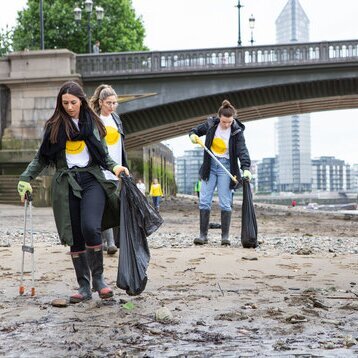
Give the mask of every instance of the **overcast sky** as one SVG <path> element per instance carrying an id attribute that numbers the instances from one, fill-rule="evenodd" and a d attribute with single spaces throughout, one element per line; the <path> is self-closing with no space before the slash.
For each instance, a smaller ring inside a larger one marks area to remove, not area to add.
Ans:
<path id="1" fill-rule="evenodd" d="M 236 46 L 238 39 L 238 21 L 237 0 L 131 0 L 138 16 L 142 16 L 146 32 L 145 44 L 152 50 L 192 49 L 196 48 Z M 358 163 L 358 109 L 312 113 L 311 120 L 312 157 L 331 155 L 351 163 Z M 358 0 L 299 0 L 310 21 L 310 41 L 358 39 Z M 256 45 L 270 44 L 275 43 L 275 21 L 288 0 L 241 0 L 241 36 L 243 46 L 250 45 L 249 16 L 253 15 L 255 19 L 254 40 Z M 245 135 L 251 158 L 256 160 L 266 157 L 275 155 L 274 140 L 274 125 L 276 118 L 262 120 L 246 123 Z M 18 0 L 14 1 L 0 0 L 0 27 L 15 24 L 16 12 L 25 6 L 27 0 Z M 171 146 L 176 156 L 183 154 L 184 150 L 191 149 L 192 145 L 188 138 L 186 136 L 164 142 Z"/>

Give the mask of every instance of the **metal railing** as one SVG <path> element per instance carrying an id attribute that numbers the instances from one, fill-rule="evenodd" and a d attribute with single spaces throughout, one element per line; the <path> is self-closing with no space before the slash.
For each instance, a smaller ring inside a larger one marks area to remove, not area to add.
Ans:
<path id="1" fill-rule="evenodd" d="M 84 77 L 141 74 L 177 72 L 203 71 L 238 68 L 246 68 L 312 64 L 358 61 L 358 40 L 299 43 L 243 47 L 238 47 L 169 51 L 138 52 L 105 53 L 96 55 L 92 54 L 76 55 L 76 71 Z"/>

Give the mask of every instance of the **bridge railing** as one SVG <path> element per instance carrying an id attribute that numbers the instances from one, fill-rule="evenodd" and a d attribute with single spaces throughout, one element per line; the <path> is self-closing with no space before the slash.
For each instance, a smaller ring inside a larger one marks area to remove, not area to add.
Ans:
<path id="1" fill-rule="evenodd" d="M 298 65 L 323 63 L 358 61 L 358 40 L 300 43 L 243 47 L 237 47 L 168 51 L 108 53 L 76 55 L 76 71 L 84 77 L 110 76 L 123 74 L 130 75 L 152 73 L 203 71 L 219 69 L 281 66 L 297 64 Z"/>

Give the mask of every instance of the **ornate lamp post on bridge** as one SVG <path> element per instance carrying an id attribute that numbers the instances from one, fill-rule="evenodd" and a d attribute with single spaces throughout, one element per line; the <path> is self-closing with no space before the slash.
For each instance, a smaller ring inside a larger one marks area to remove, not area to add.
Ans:
<path id="1" fill-rule="evenodd" d="M 84 4 L 85 8 L 85 12 L 87 13 L 88 17 L 87 27 L 88 35 L 88 52 L 92 54 L 92 48 L 91 27 L 91 22 L 90 24 L 91 15 L 93 11 L 93 1 L 91 0 L 85 0 Z M 98 23 L 99 23 L 103 20 L 104 14 L 104 9 L 100 6 L 96 6 L 95 10 Z M 77 6 L 74 10 L 75 22 L 80 23 L 82 16 L 82 12 L 81 8 Z"/>
<path id="2" fill-rule="evenodd" d="M 241 46 L 242 43 L 241 38 L 241 31 L 240 18 L 241 14 L 240 13 L 241 7 L 243 7 L 243 5 L 241 5 L 240 0 L 238 0 L 238 3 L 236 7 L 238 8 L 238 46 Z"/>
<path id="3" fill-rule="evenodd" d="M 251 32 L 251 41 L 250 39 L 251 46 L 253 45 L 254 41 L 253 36 L 253 32 L 255 25 L 255 19 L 251 13 L 251 17 L 249 19 L 249 25 Z"/>

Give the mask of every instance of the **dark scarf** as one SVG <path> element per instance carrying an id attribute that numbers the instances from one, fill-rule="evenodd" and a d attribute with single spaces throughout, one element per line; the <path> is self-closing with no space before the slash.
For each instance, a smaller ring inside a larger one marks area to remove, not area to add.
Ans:
<path id="1" fill-rule="evenodd" d="M 95 136 L 93 132 L 93 120 L 88 111 L 80 110 L 79 127 L 79 132 L 72 120 L 69 120 L 73 130 L 70 139 L 72 141 L 80 141 L 84 140 L 86 144 L 90 154 L 92 162 L 108 169 L 104 159 L 106 155 L 103 145 Z M 49 126 L 46 130 L 43 141 L 40 147 L 40 158 L 44 160 L 46 164 L 54 164 L 56 161 L 56 156 L 60 151 L 65 150 L 67 138 L 64 125 L 65 124 L 61 123 L 58 134 L 57 141 L 56 143 L 50 143 L 50 130 Z"/>

